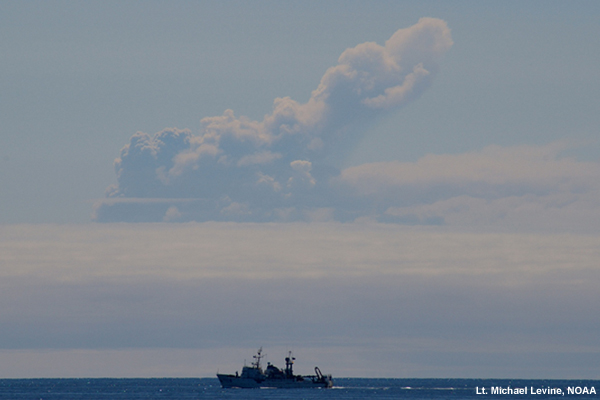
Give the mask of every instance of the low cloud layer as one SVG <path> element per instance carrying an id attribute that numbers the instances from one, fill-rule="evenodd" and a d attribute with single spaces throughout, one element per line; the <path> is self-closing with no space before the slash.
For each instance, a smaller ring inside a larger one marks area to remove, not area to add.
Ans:
<path id="1" fill-rule="evenodd" d="M 414 26 L 396 31 L 383 46 L 372 42 L 362 43 L 341 53 L 336 66 L 328 68 L 307 103 L 301 104 L 288 97 L 275 99 L 272 112 L 259 121 L 236 116 L 233 110 L 226 110 L 223 115 L 203 118 L 200 135 L 194 135 L 189 130 L 167 129 L 153 135 L 137 132 L 115 162 L 118 184 L 108 190 L 109 201 L 102 202 L 96 209 L 95 218 L 99 221 L 130 220 L 298 220 L 320 209 L 334 206 L 336 196 L 329 181 L 340 174 L 331 161 L 353 147 L 364 126 L 380 115 L 397 109 L 420 96 L 431 83 L 441 58 L 453 44 L 449 29 L 444 21 L 432 18 L 423 18 Z M 119 199 L 186 199 L 185 204 L 167 201 L 119 201 Z"/>
<path id="2" fill-rule="evenodd" d="M 271 361 L 278 362 L 291 345 L 299 358 L 297 368 L 306 371 L 316 365 L 335 376 L 410 377 L 485 377 L 592 378 L 598 375 L 598 300 L 600 241 L 599 235 L 551 234 L 463 233 L 435 227 L 410 227 L 387 224 L 240 224 L 211 222 L 182 224 L 100 224 L 56 226 L 30 225 L 0 227 L 0 304 L 0 372 L 4 377 L 83 376 L 214 376 L 215 370 L 234 371 L 260 346 L 265 346 Z"/>

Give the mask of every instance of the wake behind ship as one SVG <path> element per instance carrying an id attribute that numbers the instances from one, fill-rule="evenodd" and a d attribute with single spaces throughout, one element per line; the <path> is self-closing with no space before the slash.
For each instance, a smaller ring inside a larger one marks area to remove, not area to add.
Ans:
<path id="1" fill-rule="evenodd" d="M 241 375 L 235 374 L 216 374 L 223 388 L 329 388 L 333 386 L 332 375 L 323 375 L 318 367 L 315 367 L 315 375 L 294 375 L 293 370 L 293 364 L 295 359 L 290 351 L 285 359 L 286 367 L 282 370 L 268 362 L 265 370 L 262 369 L 261 362 L 262 357 L 262 346 L 254 357 L 251 366 L 244 366 Z"/>

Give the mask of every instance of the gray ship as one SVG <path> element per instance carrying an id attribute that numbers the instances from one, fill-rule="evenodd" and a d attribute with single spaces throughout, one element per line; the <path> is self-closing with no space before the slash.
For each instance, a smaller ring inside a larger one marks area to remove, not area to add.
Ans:
<path id="1" fill-rule="evenodd" d="M 291 351 L 285 359 L 286 367 L 282 370 L 268 362 L 265 370 L 262 369 L 261 362 L 262 357 L 262 346 L 254 357 L 251 366 L 244 366 L 241 374 L 216 374 L 223 388 L 329 388 L 333 386 L 332 375 L 323 375 L 318 367 L 315 367 L 315 375 L 294 375 L 293 370 L 294 358 Z"/>

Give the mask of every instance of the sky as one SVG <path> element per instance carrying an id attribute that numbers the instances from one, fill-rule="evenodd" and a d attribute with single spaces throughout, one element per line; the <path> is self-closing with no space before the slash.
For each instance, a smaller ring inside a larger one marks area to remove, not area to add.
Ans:
<path id="1" fill-rule="evenodd" d="M 319 366 L 333 376 L 599 378 L 597 327 L 600 237 L 600 118 L 597 95 L 600 91 L 600 5 L 594 1 L 494 2 L 460 1 L 197 2 L 33 1 L 0 3 L 0 90 L 0 272 L 3 278 L 0 349 L 0 377 L 91 376 L 212 376 L 216 369 L 233 371 L 261 345 L 275 364 L 292 348 L 297 354 L 299 371 Z"/>

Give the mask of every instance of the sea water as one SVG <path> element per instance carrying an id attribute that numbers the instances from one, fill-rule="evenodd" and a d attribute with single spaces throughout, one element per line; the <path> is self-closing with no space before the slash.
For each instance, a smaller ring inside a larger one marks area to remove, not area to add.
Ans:
<path id="1" fill-rule="evenodd" d="M 143 379 L 107 379 L 0 379 L 0 400 L 54 400 L 65 399 L 69 400 L 148 399 L 329 399 L 334 400 L 377 399 L 439 400 L 446 399 L 458 400 L 463 399 L 476 400 L 499 399 L 526 399 L 534 400 L 567 398 L 572 399 L 596 398 L 600 389 L 600 380 L 519 380 L 497 379 L 394 379 L 340 378 L 334 379 L 334 388 L 327 389 L 223 389 L 216 378 L 165 378 Z"/>

